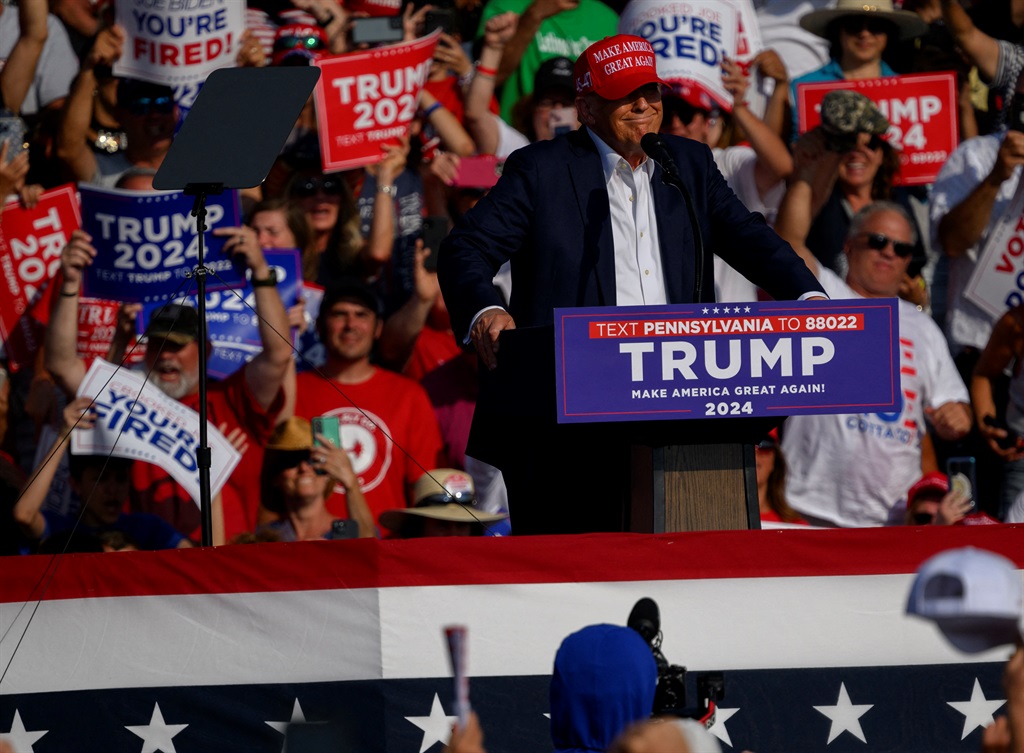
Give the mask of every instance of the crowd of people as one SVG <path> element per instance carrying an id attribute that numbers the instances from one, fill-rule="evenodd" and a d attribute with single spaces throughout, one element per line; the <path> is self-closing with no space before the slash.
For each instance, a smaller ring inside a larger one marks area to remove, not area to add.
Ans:
<path id="1" fill-rule="evenodd" d="M 574 147 L 570 135 L 582 129 L 616 151 L 607 103 L 622 99 L 664 133 L 689 139 L 685 157 L 732 191 L 712 197 L 711 213 L 739 239 L 764 237 L 739 211 L 759 213 L 815 277 L 790 272 L 786 244 L 773 245 L 771 263 L 742 245 L 713 246 L 716 301 L 758 301 L 771 292 L 789 297 L 899 298 L 901 403 L 894 413 L 792 417 L 757 446 L 757 485 L 764 526 L 961 525 L 1024 521 L 1024 304 L 995 319 L 964 296 L 967 283 L 990 234 L 1013 210 L 1024 157 L 1024 133 L 1014 121 L 1016 90 L 1024 91 L 1024 1 L 909 0 L 868 4 L 846 0 L 754 0 L 764 50 L 745 62 L 726 57 L 720 67 L 727 103 L 693 81 L 655 81 L 619 93 L 615 82 L 579 78 L 595 45 L 615 35 L 625 4 L 598 0 L 492 0 L 486 3 L 408 2 L 398 12 L 405 41 L 421 37 L 432 23 L 442 30 L 408 136 L 384 144 L 380 160 L 363 168 L 324 173 L 314 101 L 307 104 L 263 186 L 241 194 L 245 224 L 214 231 L 250 275 L 263 350 L 236 372 L 209 386 L 210 421 L 242 455 L 238 466 L 213 502 L 213 543 L 516 532 L 517 510 L 498 469 L 466 452 L 482 370 L 495 367 L 497 333 L 513 321 L 543 324 L 561 284 L 557 265 L 520 265 L 517 302 L 507 266 L 488 270 L 489 261 L 525 239 L 546 253 L 580 240 L 558 199 L 572 187 L 543 172 L 523 179 L 526 153 L 550 164 Z M 200 509 L 164 467 L 67 453 L 68 436 L 93 425 L 96 411 L 77 394 L 90 363 L 76 349 L 83 279 L 104 246 L 79 229 L 61 251 L 43 341 L 31 367 L 0 371 L 0 478 L 8 503 L 0 541 L 3 553 L 28 553 L 59 545 L 90 550 L 187 546 L 200 543 Z M 44 191 L 67 182 L 149 192 L 182 117 L 173 88 L 112 75 L 111 67 L 125 54 L 126 37 L 109 3 L 80 0 L 21 0 L 0 10 L 0 93 L 6 116 L 26 130 L 0 147 L 0 191 L 32 207 Z M 955 72 L 960 141 L 931 186 L 903 187 L 885 113 L 865 97 L 849 92 L 833 100 L 839 119 L 800 133 L 794 99 L 800 83 L 869 79 L 936 70 Z M 236 61 L 239 66 L 298 65 L 360 49 L 352 34 L 366 14 L 332 0 L 250 0 Z M 202 338 L 195 308 L 171 303 L 148 319 L 142 368 L 163 394 L 195 409 Z M 266 249 L 298 248 L 303 282 L 325 290 L 315 317 L 301 301 L 284 305 Z M 445 264 L 472 264 L 479 293 L 444 297 L 436 270 L 440 237 L 469 213 L 475 220 L 452 235 Z M 108 358 L 118 364 L 136 327 L 137 305 L 123 303 Z M 947 483 L 946 461 L 961 456 L 975 459 L 973 489 Z M 642 282 L 629 288 L 616 278 L 620 304 L 672 301 Z M 458 254 L 472 226 L 491 233 L 486 263 Z M 318 341 L 319 363 L 295 357 L 288 329 Z M 512 156 L 502 199 L 472 209 L 495 185 L 502 161 Z M 313 434 L 313 418 L 336 418 L 340 435 Z M 547 438 L 512 438 L 535 457 Z M 510 212 L 522 210 L 521 237 L 509 236 Z M 653 259 L 659 281 L 675 262 Z M 586 516 L 573 513 L 571 524 L 592 531 Z M 526 195 L 508 204 L 513 180 Z M 584 469 L 544 470 L 569 476 Z"/>

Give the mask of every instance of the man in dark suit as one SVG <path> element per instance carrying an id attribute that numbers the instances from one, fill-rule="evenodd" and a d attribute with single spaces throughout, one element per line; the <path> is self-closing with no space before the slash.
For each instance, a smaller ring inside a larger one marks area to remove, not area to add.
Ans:
<path id="1" fill-rule="evenodd" d="M 618 35 L 591 45 L 576 62 L 574 72 L 581 131 L 518 150 L 507 159 L 500 181 L 457 226 L 442 245 L 438 268 L 441 286 L 457 337 L 471 340 L 485 367 L 496 369 L 500 334 L 517 326 L 552 325 L 554 307 L 645 305 L 713 300 L 710 259 L 701 286 L 696 287 L 695 261 L 713 251 L 778 299 L 820 296 L 820 286 L 794 251 L 767 226 L 761 216 L 748 212 L 727 186 L 706 146 L 684 138 L 665 137 L 665 143 L 694 206 L 691 214 L 683 191 L 664 182 L 665 171 L 641 149 L 641 137 L 658 132 L 662 119 L 662 82 L 657 75 L 653 48 L 641 37 Z M 499 266 L 509 259 L 512 266 L 512 295 L 507 309 L 491 281 Z M 509 489 L 513 531 L 521 532 L 523 515 L 515 506 L 517 479 L 510 478 L 508 458 L 489 459 L 504 471 Z M 615 530 L 614 513 L 603 523 L 582 526 L 591 530 Z M 588 502 L 587 518 L 593 521 L 593 504 Z"/>

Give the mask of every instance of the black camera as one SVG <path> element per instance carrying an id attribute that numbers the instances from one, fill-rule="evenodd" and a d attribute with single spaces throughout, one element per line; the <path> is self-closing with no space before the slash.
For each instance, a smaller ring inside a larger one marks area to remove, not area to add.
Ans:
<path id="1" fill-rule="evenodd" d="M 686 699 L 687 670 L 684 666 L 669 664 L 661 650 L 660 612 L 656 602 L 646 597 L 639 600 L 634 606 L 627 621 L 627 626 L 638 632 L 651 649 L 657 668 L 658 678 L 652 712 L 653 716 L 666 715 L 695 719 L 708 727 L 714 725 L 716 705 L 724 696 L 724 673 L 719 671 L 696 673 L 697 706 L 687 706 Z"/>

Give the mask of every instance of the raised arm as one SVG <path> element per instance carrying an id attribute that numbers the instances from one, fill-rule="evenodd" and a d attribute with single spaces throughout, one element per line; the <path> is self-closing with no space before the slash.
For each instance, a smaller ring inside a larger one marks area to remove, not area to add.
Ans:
<path id="1" fill-rule="evenodd" d="M 938 240 L 945 253 L 952 258 L 961 256 L 978 243 L 990 221 L 993 208 L 1003 182 L 1012 177 L 1015 167 L 1024 164 L 1024 132 L 1008 131 L 1000 146 L 993 169 L 964 200 L 954 207 L 943 217 L 938 226 Z"/>
<path id="2" fill-rule="evenodd" d="M 815 199 L 818 194 L 830 194 L 838 169 L 840 154 L 826 150 L 824 135 L 819 127 L 803 135 L 794 146 L 794 170 L 777 216 L 775 231 L 792 246 L 816 277 L 819 271 L 818 261 L 807 247 L 806 242 L 816 211 L 820 210 L 820 203 Z"/>
<path id="3" fill-rule="evenodd" d="M 414 268 L 414 291 L 404 304 L 385 321 L 377 346 L 377 351 L 381 364 L 401 373 L 411 357 L 418 337 L 426 324 L 432 308 L 440 292 L 436 273 L 425 270 L 424 261 L 430 253 L 437 255 L 438 249 L 425 249 L 422 240 L 416 240 L 416 246 Z"/>
<path id="4" fill-rule="evenodd" d="M 970 385 L 971 399 L 977 424 L 990 449 L 1004 461 L 1013 461 L 1024 458 L 1024 451 L 1015 445 L 1007 447 L 1000 446 L 1001 442 L 1005 443 L 1009 432 L 993 424 L 998 414 L 993 386 L 1002 376 L 1006 367 L 1014 361 L 1024 342 L 1024 331 L 1018 318 L 1022 310 L 1017 307 L 1005 313 L 995 324 L 991 335 L 975 367 Z"/>
<path id="5" fill-rule="evenodd" d="M 46 522 L 41 510 L 54 479 L 58 467 L 70 443 L 70 433 L 73 428 L 91 429 L 97 416 L 91 407 L 92 399 L 88 397 L 81 397 L 70 402 L 64 409 L 62 424 L 57 438 L 46 454 L 42 464 L 37 468 L 16 502 L 13 512 L 14 520 L 25 536 L 33 540 L 42 539 L 46 529 Z"/>
<path id="6" fill-rule="evenodd" d="M 314 447 L 311 456 L 319 471 L 325 472 L 335 480 L 345 489 L 346 503 L 350 518 L 357 522 L 360 538 L 369 538 L 377 536 L 374 518 L 360 485 L 358 475 L 354 470 L 346 449 L 335 447 L 329 438 L 317 433 L 316 437 L 321 446 Z"/>
<path id="7" fill-rule="evenodd" d="M 958 0 L 941 0 L 943 18 L 958 47 L 962 50 L 972 64 L 976 66 L 983 79 L 990 82 L 995 75 L 999 60 L 999 42 L 978 29 Z"/>
<path id="8" fill-rule="evenodd" d="M 21 0 L 18 6 L 18 11 L 20 34 L 0 73 L 0 92 L 4 106 L 16 113 L 20 112 L 25 97 L 35 77 L 38 63 L 47 37 L 47 16 L 48 10 L 46 0 Z"/>
<path id="9" fill-rule="evenodd" d="M 518 67 L 527 48 L 538 33 L 543 21 L 565 11 L 575 9 L 579 5 L 579 0 L 534 0 L 523 13 L 515 31 L 505 48 L 498 71 L 497 84 L 503 84 Z"/>
<path id="10" fill-rule="evenodd" d="M 254 290 L 255 308 L 258 315 L 260 336 L 263 348 L 260 353 L 245 366 L 245 377 L 249 388 L 263 410 L 270 408 L 281 391 L 292 357 L 292 350 L 288 320 L 284 305 L 275 285 L 269 284 L 270 268 L 264 256 L 254 229 L 247 227 L 231 228 L 217 228 L 212 232 L 217 236 L 232 236 L 225 246 L 230 253 L 239 255 L 251 273 L 251 280 Z"/>
<path id="11" fill-rule="evenodd" d="M 774 132 L 748 108 L 745 98 L 749 87 L 749 80 L 738 63 L 729 59 L 724 59 L 721 65 L 723 72 L 723 83 L 734 99 L 732 115 L 736 123 L 743 129 L 757 157 L 755 165 L 755 180 L 759 193 L 763 195 L 780 180 L 788 177 L 793 169 L 793 159 L 786 145 L 778 134 Z"/>
<path id="12" fill-rule="evenodd" d="M 366 169 L 376 178 L 377 192 L 374 199 L 374 207 L 369 236 L 365 241 L 361 254 L 367 273 L 375 274 L 391 260 L 395 239 L 395 221 L 394 196 L 384 190 L 385 187 L 394 187 L 396 180 L 405 168 L 410 146 L 409 137 L 404 137 L 399 144 L 383 144 L 382 148 L 386 154 L 384 160 Z"/>
<path id="13" fill-rule="evenodd" d="M 94 97 L 99 84 L 96 68 L 111 66 L 122 54 L 125 35 L 122 27 L 114 25 L 99 32 L 73 83 L 62 112 L 56 138 L 56 155 L 68 168 L 75 179 L 81 181 L 89 181 L 94 178 L 97 167 L 96 159 L 86 140 L 88 129 L 93 116 Z"/>
<path id="14" fill-rule="evenodd" d="M 785 66 L 778 54 L 773 49 L 767 49 L 758 54 L 752 62 L 764 78 L 770 78 L 775 82 L 774 89 L 767 102 L 763 121 L 773 133 L 782 138 L 784 131 L 789 100 L 789 77 Z"/>
<path id="15" fill-rule="evenodd" d="M 440 139 L 442 148 L 460 156 L 470 156 L 476 151 L 476 145 L 472 138 L 453 113 L 443 106 L 434 96 L 424 89 L 420 95 L 420 105 L 424 121 L 432 126 Z"/>
<path id="16" fill-rule="evenodd" d="M 53 296 L 49 325 L 46 330 L 45 341 L 45 366 L 54 379 L 55 383 L 69 395 L 75 395 L 86 372 L 85 362 L 77 354 L 77 335 L 79 300 L 85 268 L 91 265 L 97 253 L 89 235 L 81 230 L 75 230 L 61 254 L 61 277 L 62 283 L 57 295 Z"/>
<path id="17" fill-rule="evenodd" d="M 485 25 L 484 42 L 473 79 L 466 95 L 464 105 L 464 122 L 469 133 L 475 142 L 478 152 L 482 154 L 494 154 L 499 144 L 499 127 L 494 116 L 489 107 L 495 91 L 495 76 L 501 62 L 504 48 L 514 33 L 518 22 L 518 14 L 511 12 L 506 12 L 488 19 Z"/>

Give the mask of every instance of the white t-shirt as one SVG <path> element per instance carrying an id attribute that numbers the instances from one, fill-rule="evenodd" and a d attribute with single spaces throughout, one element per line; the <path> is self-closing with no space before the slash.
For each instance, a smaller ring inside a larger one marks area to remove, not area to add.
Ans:
<path id="1" fill-rule="evenodd" d="M 953 363 L 943 335 L 930 317 L 903 300 L 899 301 L 901 408 L 890 414 L 856 414 L 796 416 L 787 419 L 782 444 L 789 470 L 785 497 L 795 510 L 845 527 L 884 526 L 895 510 L 904 510 L 906 492 L 921 476 L 921 438 L 926 431 L 924 407 L 936 408 L 948 402 L 969 402 L 968 392 Z M 822 266 L 817 277 L 832 300 L 861 298 L 830 270 Z"/>
<path id="2" fill-rule="evenodd" d="M 961 256 L 948 259 L 946 334 L 952 350 L 956 352 L 967 345 L 983 350 L 991 334 L 993 319 L 989 314 L 965 298 L 963 293 L 976 266 L 979 252 L 983 248 L 992 229 L 1011 203 L 1021 175 L 1021 167 L 1017 166 L 1012 176 L 1000 186 L 987 226 L 978 243 Z M 929 203 L 932 243 L 937 250 L 942 248 L 938 238 L 938 226 L 942 219 L 973 192 L 994 166 L 1003 135 L 990 134 L 969 139 L 958 146 L 945 162 L 934 184 Z"/>
<path id="3" fill-rule="evenodd" d="M 770 225 L 774 223 L 782 199 L 785 193 L 785 182 L 780 180 L 762 196 L 756 186 L 755 169 L 757 155 L 751 147 L 735 146 L 724 149 L 717 148 L 713 150 L 715 162 L 729 186 L 748 210 L 761 213 Z M 757 301 L 757 287 L 715 254 L 714 265 L 716 300 L 720 302 L 742 302 Z"/>

